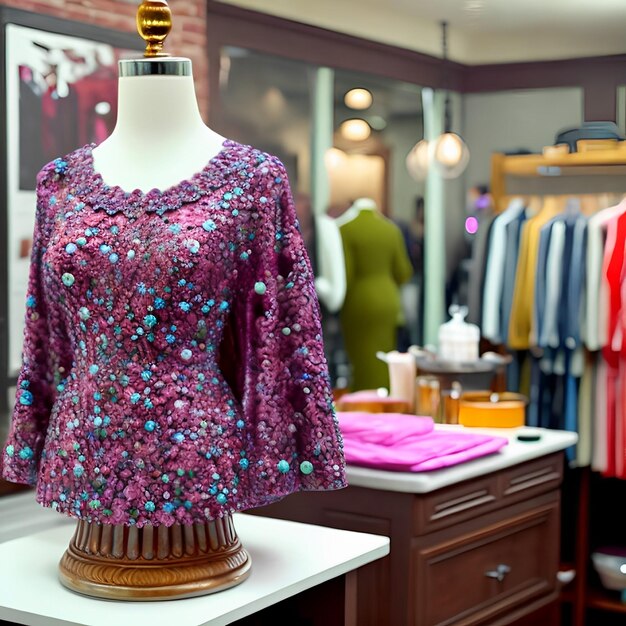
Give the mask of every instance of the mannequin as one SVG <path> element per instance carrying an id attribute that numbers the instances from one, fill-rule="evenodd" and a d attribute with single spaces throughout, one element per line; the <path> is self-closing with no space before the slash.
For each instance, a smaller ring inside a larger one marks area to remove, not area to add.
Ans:
<path id="1" fill-rule="evenodd" d="M 198 108 L 190 58 L 169 58 L 164 53 L 158 58 L 119 60 L 118 113 L 115 127 L 110 136 L 92 150 L 93 170 L 108 186 L 129 192 L 137 190 L 146 193 L 155 189 L 164 191 L 202 171 L 222 149 L 226 140 L 204 124 Z M 99 525 L 80 522 L 75 535 L 60 563 L 60 579 L 63 584 L 73 590 L 97 596 L 127 599 L 176 598 L 213 592 L 238 584 L 248 577 L 250 569 L 250 558 L 239 541 L 230 517 L 206 523 L 206 536 L 217 533 L 217 551 L 202 549 L 200 538 L 190 525 L 176 524 L 169 529 L 161 526 L 153 530 L 149 526 L 136 533 L 133 541 L 129 536 L 126 549 L 117 564 L 112 564 L 107 576 L 100 573 L 97 559 L 93 565 L 93 572 L 87 568 L 89 554 L 94 552 L 110 560 L 115 554 L 115 548 L 108 554 L 104 534 L 99 542 Z M 133 560 L 133 552 L 147 556 L 152 567 L 135 570 L 136 581 L 127 583 L 122 572 L 129 571 L 129 559 Z M 103 527 L 111 536 L 109 543 L 114 544 L 114 536 L 123 532 L 118 525 Z M 179 549 L 173 546 L 178 541 L 186 543 L 185 550 L 191 557 L 187 563 Z M 232 560 L 231 566 L 218 556 L 220 550 Z M 145 543 L 154 544 L 154 551 L 146 550 Z M 147 579 L 141 580 L 141 571 L 148 571 Z M 199 566 L 203 581 L 197 580 Z"/>
<path id="2" fill-rule="evenodd" d="M 346 285 L 345 264 L 340 231 L 336 220 L 326 215 L 320 215 L 315 217 L 318 265 L 318 274 L 315 280 L 316 291 L 319 299 L 331 313 L 337 313 L 341 308 L 345 299 Z"/>
<path id="3" fill-rule="evenodd" d="M 355 200 L 347 210 L 340 216 L 336 220 L 338 226 L 340 227 L 359 216 L 361 211 L 378 211 L 378 207 L 376 203 L 372 198 L 366 197 L 362 197 Z"/>
<path id="4" fill-rule="evenodd" d="M 207 594 L 236 585 L 248 576 L 251 562 L 235 531 L 232 513 L 264 505 L 294 492 L 345 488 L 345 465 L 324 352 L 313 274 L 301 234 L 285 166 L 275 156 L 219 136 L 203 124 L 196 105 L 189 59 L 167 59 L 160 49 L 172 23 L 166 1 L 150 0 L 139 7 L 137 25 L 147 44 L 146 59 L 120 61 L 120 110 L 114 133 L 98 148 L 88 144 L 43 166 L 37 178 L 37 212 L 30 265 L 22 362 L 9 435 L 0 455 L 0 474 L 11 482 L 36 485 L 38 502 L 78 520 L 76 531 L 60 563 L 60 581 L 74 591 L 107 599 L 158 600 Z"/>
<path id="5" fill-rule="evenodd" d="M 340 316 L 345 346 L 352 368 L 352 382 L 351 387 L 353 391 L 389 387 L 389 374 L 387 365 L 377 358 L 376 352 L 391 352 L 397 349 L 397 330 L 402 321 L 400 286 L 409 280 L 413 272 L 412 267 L 400 228 L 379 212 L 375 201 L 371 198 L 361 197 L 354 201 L 350 208 L 338 219 L 343 242 L 347 283 L 345 300 Z"/>
<path id="6" fill-rule="evenodd" d="M 146 61 L 121 60 L 118 86 L 118 116 L 116 125 L 110 136 L 93 150 L 94 168 L 108 185 L 120 187 L 128 192 L 138 188 L 145 193 L 154 188 L 162 190 L 190 177 L 207 165 L 208 161 L 221 150 L 225 139 L 205 125 L 199 113 L 194 87 L 190 60 L 172 58 Z M 159 75 L 153 74 L 158 67 Z"/>

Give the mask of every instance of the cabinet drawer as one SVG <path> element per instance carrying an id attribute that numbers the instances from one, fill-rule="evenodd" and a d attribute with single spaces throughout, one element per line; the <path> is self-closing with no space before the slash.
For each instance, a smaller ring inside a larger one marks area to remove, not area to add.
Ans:
<path id="1" fill-rule="evenodd" d="M 509 505 L 510 503 L 528 499 L 538 494 L 553 490 L 558 489 L 563 479 L 563 457 L 562 452 L 528 462 L 508 469 L 498 474 L 498 491 L 502 500 L 503 504 Z"/>
<path id="2" fill-rule="evenodd" d="M 413 509 L 413 532 L 416 536 L 437 531 L 450 526 L 463 523 L 494 510 L 519 502 L 526 501 L 535 496 L 558 489 L 563 479 L 563 453 L 557 453 L 502 470 L 496 473 L 465 481 L 415 498 Z"/>
<path id="3" fill-rule="evenodd" d="M 429 547 L 415 547 L 413 555 L 416 587 L 415 626 L 473 625 L 482 623 L 544 595 L 551 593 L 555 588 L 559 548 L 559 504 L 556 500 L 473 532 L 462 534 Z"/>

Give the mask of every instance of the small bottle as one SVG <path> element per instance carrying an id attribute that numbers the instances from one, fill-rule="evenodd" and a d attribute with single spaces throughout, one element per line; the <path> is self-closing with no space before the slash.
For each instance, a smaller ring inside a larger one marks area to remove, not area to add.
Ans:
<path id="1" fill-rule="evenodd" d="M 441 411 L 442 415 L 441 422 L 447 424 L 458 424 L 459 408 L 462 389 L 461 384 L 457 381 L 453 381 L 450 389 L 441 392 Z"/>
<path id="2" fill-rule="evenodd" d="M 473 362 L 479 359 L 479 351 L 480 331 L 477 325 L 471 324 L 464 321 L 468 311 L 466 307 L 461 307 L 457 305 L 452 305 L 449 311 L 453 318 L 440 326 L 438 335 L 439 341 L 438 356 L 442 361 L 465 362 Z"/>

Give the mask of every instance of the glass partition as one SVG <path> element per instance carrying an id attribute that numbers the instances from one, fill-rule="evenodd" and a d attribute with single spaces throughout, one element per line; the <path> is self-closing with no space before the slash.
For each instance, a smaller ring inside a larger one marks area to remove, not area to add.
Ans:
<path id="1" fill-rule="evenodd" d="M 236 47 L 224 47 L 221 52 L 220 75 L 220 108 L 216 118 L 216 129 L 222 134 L 274 154 L 286 164 L 304 237 L 310 254 L 315 262 L 314 223 L 311 199 L 320 185 L 314 176 L 327 178 L 320 187 L 329 191 L 321 209 L 331 217 L 339 217 L 357 197 L 371 197 L 385 216 L 396 223 L 402 231 L 407 252 L 411 257 L 413 277 L 402 290 L 402 305 L 400 347 L 419 341 L 423 227 L 423 188 L 408 175 L 405 165 L 406 154 L 423 136 L 420 86 L 370 75 L 334 69 L 334 88 L 328 94 L 329 103 L 319 106 L 320 86 L 316 92 L 317 67 L 303 62 L 289 60 Z M 325 340 L 334 384 L 345 385 L 349 378 L 349 365 L 343 350 L 338 315 L 325 309 L 322 303 Z M 323 154 L 324 167 L 315 168 L 314 133 L 326 133 L 332 122 L 332 137 L 324 138 L 320 144 L 333 146 Z M 327 124 L 325 117 L 329 110 L 333 119 Z"/>

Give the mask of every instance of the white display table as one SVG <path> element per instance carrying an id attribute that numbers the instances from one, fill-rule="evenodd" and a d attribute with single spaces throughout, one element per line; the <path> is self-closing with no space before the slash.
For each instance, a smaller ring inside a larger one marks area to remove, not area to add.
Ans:
<path id="1" fill-rule="evenodd" d="M 152 626 L 225 625 L 354 570 L 389 553 L 389 538 L 380 536 L 339 530 L 261 517 L 238 514 L 235 518 L 235 526 L 243 544 L 252 557 L 252 570 L 249 578 L 236 587 L 207 596 L 164 602 L 119 602 L 100 600 L 77 595 L 62 587 L 57 578 L 58 563 L 69 541 L 75 525 L 66 523 L 51 529 L 0 544 L 0 620 L 39 626 L 62 624 L 100 626 L 146 624 Z M 28 498 L 36 508 L 31 492 L 8 498 L 26 508 Z"/>
<path id="2" fill-rule="evenodd" d="M 507 438 L 508 444 L 495 453 L 443 469 L 418 473 L 384 471 L 349 465 L 347 469 L 347 477 L 349 485 L 383 490 L 418 494 L 431 492 L 470 479 L 482 476 L 563 450 L 577 443 L 579 437 L 576 433 L 549 429 L 521 427 L 517 428 L 466 428 L 462 426 L 436 424 L 435 429 L 439 431 L 452 431 L 485 434 Z M 517 435 L 536 435 L 540 438 L 535 441 L 519 441 Z"/>

